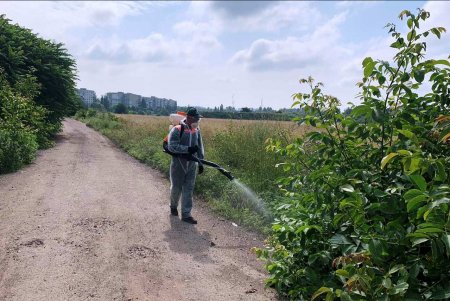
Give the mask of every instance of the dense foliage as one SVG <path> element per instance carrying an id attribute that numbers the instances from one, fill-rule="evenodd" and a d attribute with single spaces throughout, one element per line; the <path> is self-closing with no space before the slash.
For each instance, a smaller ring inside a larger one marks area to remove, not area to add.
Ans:
<path id="1" fill-rule="evenodd" d="M 428 12 L 419 9 L 417 15 L 405 10 L 400 15 L 400 19 L 405 19 L 409 30 L 405 36 L 398 32 L 393 24 L 386 25 L 394 40 L 391 47 L 398 51 L 392 62 L 377 60 L 367 57 L 363 62 L 364 77 L 358 85 L 361 89 L 361 104 L 353 107 L 348 117 L 338 113 L 338 99 L 322 93 L 322 85 L 311 78 L 301 80 L 311 91 L 294 95 L 295 105 L 305 109 L 306 115 L 298 120 L 317 129 L 288 145 L 271 139 L 268 149 L 286 157 L 280 166 L 293 175 L 279 180 L 279 184 L 286 195 L 286 201 L 277 209 L 279 217 L 273 225 L 273 234 L 269 240 L 267 248 L 256 250 L 259 256 L 266 260 L 270 277 L 267 282 L 290 300 L 320 299 L 334 300 L 450 300 L 450 224 L 449 217 L 450 189 L 450 89 L 450 62 L 446 60 L 425 59 L 427 45 L 424 39 L 435 34 L 439 39 L 445 28 L 437 28 L 421 31 L 420 26 L 429 16 Z"/>
<path id="2" fill-rule="evenodd" d="M 76 96 L 74 87 L 75 71 L 75 62 L 65 50 L 62 45 L 40 38 L 29 30 L 9 23 L 11 22 L 1 14 L 0 19 L 0 173 L 13 171 L 30 162 L 34 158 L 37 148 L 43 148 L 51 145 L 51 139 L 61 128 L 63 117 L 76 111 L 80 106 L 79 100 Z"/>

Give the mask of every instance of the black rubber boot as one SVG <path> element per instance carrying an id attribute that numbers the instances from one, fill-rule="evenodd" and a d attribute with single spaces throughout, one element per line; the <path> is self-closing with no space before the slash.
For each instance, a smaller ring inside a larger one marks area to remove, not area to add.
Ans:
<path id="1" fill-rule="evenodd" d="M 196 220 L 192 217 L 184 217 L 183 216 L 182 221 L 192 224 L 197 224 L 197 220 Z"/>
<path id="2" fill-rule="evenodd" d="M 177 208 L 171 208 L 171 215 L 174 216 L 178 216 L 178 212 Z"/>

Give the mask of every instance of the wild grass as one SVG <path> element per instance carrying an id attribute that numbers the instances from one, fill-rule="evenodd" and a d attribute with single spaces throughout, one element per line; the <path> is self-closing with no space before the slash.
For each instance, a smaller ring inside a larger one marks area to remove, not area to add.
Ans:
<path id="1" fill-rule="evenodd" d="M 200 123 L 205 149 L 205 159 L 216 163 L 228 170 L 243 183 L 252 189 L 265 203 L 269 209 L 276 198 L 282 197 L 274 181 L 284 172 L 274 166 L 282 160 L 274 154 L 266 152 L 266 140 L 270 138 L 279 139 L 288 143 L 295 138 L 303 135 L 307 129 L 293 122 L 279 121 L 263 121 L 211 119 L 205 118 Z M 90 126 L 98 130 L 105 135 L 135 158 L 163 172 L 168 176 L 170 161 L 171 157 L 162 151 L 162 140 L 168 132 L 170 123 L 168 117 L 131 115 L 125 115 L 97 114 L 96 116 L 82 119 Z M 236 187 L 225 177 L 215 170 L 210 168 L 205 168 L 205 172 L 197 177 L 195 192 L 196 197 L 207 201 L 210 206 L 221 215 L 241 225 L 247 226 L 260 231 L 265 232 L 269 223 L 255 212 L 247 203 L 242 200 L 242 196 Z"/>

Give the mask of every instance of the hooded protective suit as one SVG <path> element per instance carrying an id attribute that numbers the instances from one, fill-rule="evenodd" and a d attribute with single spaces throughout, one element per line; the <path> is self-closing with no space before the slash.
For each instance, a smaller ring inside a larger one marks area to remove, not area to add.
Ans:
<path id="1" fill-rule="evenodd" d="M 181 211 L 183 218 L 190 217 L 191 215 L 193 193 L 196 176 L 197 163 L 193 161 L 189 161 L 181 156 L 172 156 L 170 168 L 171 192 L 170 198 L 171 200 L 170 208 L 177 208 L 180 197 L 182 194 Z M 204 159 L 204 151 L 200 128 L 191 128 L 182 120 L 183 127 L 180 125 L 173 127 L 169 134 L 168 143 L 168 147 L 169 151 L 176 154 L 185 155 L 189 154 L 188 147 L 198 146 L 198 151 L 192 155 L 200 159 Z M 182 128 L 184 131 L 180 138 L 180 132 Z"/>

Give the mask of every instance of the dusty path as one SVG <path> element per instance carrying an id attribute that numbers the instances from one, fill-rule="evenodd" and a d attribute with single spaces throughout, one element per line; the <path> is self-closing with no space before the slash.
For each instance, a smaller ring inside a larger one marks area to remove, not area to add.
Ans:
<path id="1" fill-rule="evenodd" d="M 64 131 L 54 148 L 41 152 L 33 164 L 16 173 L 0 176 L 0 300 L 206 300 L 275 300 L 273 292 L 263 288 L 264 271 L 249 249 L 258 244 L 252 235 L 232 226 L 230 222 L 219 219 L 198 204 L 194 205 L 194 216 L 200 221 L 196 227 L 169 216 L 168 199 L 168 182 L 157 172 L 131 158 L 98 133 L 78 121 L 68 120 L 64 122 Z"/>

